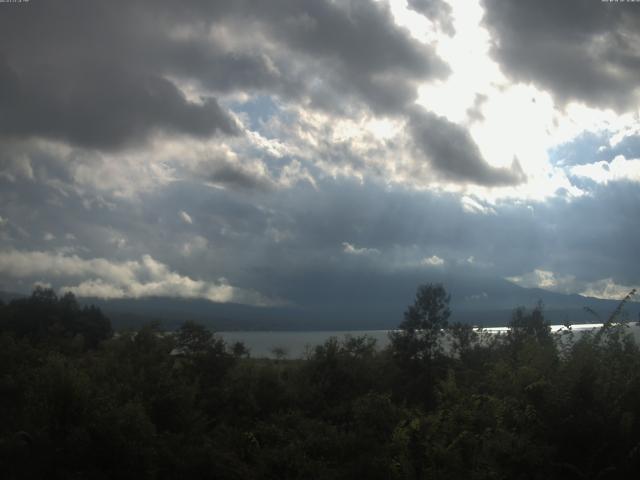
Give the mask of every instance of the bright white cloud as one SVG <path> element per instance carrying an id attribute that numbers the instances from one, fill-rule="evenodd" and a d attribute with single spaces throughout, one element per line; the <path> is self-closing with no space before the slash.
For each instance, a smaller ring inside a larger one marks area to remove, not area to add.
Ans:
<path id="1" fill-rule="evenodd" d="M 506 279 L 526 288 L 539 288 L 562 293 L 577 293 L 583 296 L 607 299 L 620 300 L 634 288 L 640 290 L 638 286 L 616 284 L 612 278 L 606 278 L 592 282 L 579 281 L 574 275 L 560 275 L 548 270 L 535 269 L 534 271 L 518 276 L 509 277 Z"/>
<path id="2" fill-rule="evenodd" d="M 625 180 L 636 182 L 640 182 L 640 159 L 634 159 L 628 160 L 622 155 L 617 155 L 611 162 L 601 161 L 589 164 L 573 166 L 570 170 L 571 174 L 579 177 L 588 178 L 600 184 L 606 184 L 609 182 Z"/>
<path id="3" fill-rule="evenodd" d="M 432 255 L 432 256 L 425 258 L 421 261 L 422 265 L 429 266 L 440 266 L 444 265 L 445 261 L 441 258 L 436 255 Z"/>
<path id="4" fill-rule="evenodd" d="M 621 300 L 633 289 L 640 292 L 640 285 L 633 286 L 616 284 L 611 277 L 594 282 L 587 283 L 584 288 L 580 293 L 581 295 L 603 299 L 612 299 Z M 634 300 L 638 300 L 637 296 Z"/>
<path id="5" fill-rule="evenodd" d="M 104 298 L 137 298 L 151 296 L 162 296 L 192 298 L 201 298 L 223 303 L 230 302 L 258 305 L 269 305 L 275 303 L 256 292 L 235 287 L 222 278 L 215 282 L 193 279 L 170 270 L 168 266 L 154 259 L 149 255 L 143 255 L 139 261 L 114 262 L 102 258 L 84 259 L 77 256 L 37 251 L 25 251 L 10 250 L 0 252 L 0 268 L 6 275 L 17 278 L 42 277 L 60 279 L 63 283 L 75 279 L 80 283 L 66 284 L 60 287 L 60 291 L 71 291 L 80 296 L 92 296 Z"/>
<path id="6" fill-rule="evenodd" d="M 179 214 L 180 218 L 186 223 L 191 225 L 192 223 L 193 225 L 193 221 L 191 217 L 188 213 L 184 211 L 180 211 Z"/>
<path id="7" fill-rule="evenodd" d="M 373 248 L 357 247 L 352 244 L 347 242 L 342 243 L 343 248 L 343 252 L 350 255 L 376 255 L 380 254 L 380 250 Z"/>
<path id="8" fill-rule="evenodd" d="M 441 35 L 432 39 L 437 41 L 437 52 L 447 63 L 453 72 L 445 80 L 425 85 L 420 90 L 419 103 L 454 122 L 458 123 L 463 122 L 478 93 L 483 93 L 491 89 L 493 84 L 504 84 L 504 78 L 495 62 L 489 57 L 490 37 L 487 31 L 481 25 L 483 11 L 479 1 L 459 0 L 449 0 L 452 10 L 455 35 L 451 37 Z"/>
<path id="9" fill-rule="evenodd" d="M 544 201 L 561 194 L 567 198 L 583 196 L 585 192 L 573 184 L 563 169 L 554 167 L 549 160 L 548 151 L 558 145 L 571 141 L 585 132 L 610 131 L 613 135 L 610 142 L 612 146 L 626 136 L 633 135 L 639 131 L 638 122 L 633 113 L 622 115 L 612 110 L 599 109 L 576 103 L 561 107 L 554 102 L 551 93 L 529 83 L 511 82 L 490 55 L 491 36 L 483 24 L 484 9 L 480 0 L 446 0 L 452 7 L 455 35 L 450 37 L 438 34 L 429 28 L 429 22 L 397 5 L 392 8 L 397 22 L 409 28 L 414 36 L 422 41 L 436 42 L 438 54 L 448 63 L 452 73 L 445 79 L 421 86 L 418 103 L 457 124 L 466 125 L 486 162 L 494 167 L 509 167 L 516 157 L 526 176 L 526 181 L 520 185 L 492 188 L 470 185 L 444 184 L 431 180 L 428 187 L 464 194 L 473 194 L 476 198 L 491 202 L 502 200 L 521 200 Z M 577 170 L 573 175 L 596 176 L 600 182 L 639 175 L 637 166 L 628 164 L 609 175 L 597 171 L 597 167 L 591 171 Z M 396 167 L 390 178 L 408 185 L 421 186 Z M 480 212 L 476 205 L 463 199 L 464 210 Z M 395 160 L 396 165 L 402 165 L 402 160 Z"/>
<path id="10" fill-rule="evenodd" d="M 508 280 L 520 286 L 527 288 L 540 288 L 555 291 L 560 291 L 564 293 L 576 293 L 576 280 L 574 276 L 570 275 L 564 276 L 560 276 L 549 270 L 536 269 L 531 272 L 518 276 L 507 277 Z"/>

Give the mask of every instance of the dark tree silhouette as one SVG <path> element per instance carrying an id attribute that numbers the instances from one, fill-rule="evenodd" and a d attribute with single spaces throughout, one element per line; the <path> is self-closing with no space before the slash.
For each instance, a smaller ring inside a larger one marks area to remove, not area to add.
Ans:
<path id="1" fill-rule="evenodd" d="M 535 339 L 538 343 L 550 343 L 552 340 L 550 333 L 550 326 L 544 317 L 543 309 L 543 305 L 540 301 L 529 313 L 524 307 L 519 307 L 514 310 L 511 320 L 508 325 L 510 329 L 509 336 L 514 342 L 520 342 L 524 339 L 529 338 Z"/>
<path id="2" fill-rule="evenodd" d="M 550 333 L 540 305 L 532 310 L 515 309 L 508 334 L 477 339 L 471 326 L 448 325 L 449 297 L 441 285 L 421 285 L 390 347 L 378 350 L 373 339 L 365 337 L 332 338 L 308 351 L 304 359 L 249 358 L 242 344 L 228 345 L 203 325 L 187 322 L 174 334 L 163 332 L 155 322 L 99 343 L 99 349 L 86 348 L 87 338 L 104 339 L 99 310 L 80 306 L 73 295 L 39 289 L 30 297 L 0 307 L 0 462 L 3 479 L 50 479 L 104 478 L 167 480 L 177 478 L 256 479 L 331 479 L 335 478 L 402 479 L 452 478 L 494 479 L 636 478 L 640 467 L 640 348 L 624 324 L 616 322 L 596 333 Z"/>
<path id="3" fill-rule="evenodd" d="M 8 305 L 3 308 L 0 318 L 0 329 L 12 332 L 19 338 L 26 338 L 35 343 L 44 341 L 62 344 L 76 339 L 85 348 L 94 348 L 102 341 L 111 337 L 112 333 L 111 323 L 98 307 L 92 306 L 81 307 L 73 293 L 68 292 L 59 298 L 53 289 L 36 287 L 29 298 L 13 299 Z"/>
<path id="4" fill-rule="evenodd" d="M 443 374 L 442 361 L 443 341 L 450 314 L 449 306 L 450 296 L 441 284 L 425 284 L 418 287 L 414 303 L 410 305 L 404 314 L 404 320 L 399 326 L 399 330 L 390 333 L 391 347 L 391 353 L 400 370 L 395 388 L 396 392 L 409 401 L 417 402 L 428 408 L 433 408 L 435 400 L 435 388 L 438 377 Z"/>
<path id="5" fill-rule="evenodd" d="M 441 284 L 426 284 L 418 287 L 413 305 L 409 306 L 404 315 L 404 321 L 399 325 L 400 331 L 392 332 L 391 337 L 393 346 L 397 354 L 405 360 L 430 360 L 442 350 L 440 342 L 444 331 L 448 326 L 448 319 L 450 315 L 449 305 L 450 297 Z"/>

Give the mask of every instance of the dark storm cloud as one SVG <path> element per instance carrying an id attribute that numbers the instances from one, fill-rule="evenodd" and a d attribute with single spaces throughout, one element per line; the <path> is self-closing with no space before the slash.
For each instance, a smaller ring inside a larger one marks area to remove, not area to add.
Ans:
<path id="1" fill-rule="evenodd" d="M 143 32 L 148 25 L 133 22 L 127 15 L 127 2 L 90 5 L 85 2 L 68 1 L 60 3 L 34 2 L 22 8 L 4 9 L 0 21 L 2 40 L 0 47 L 0 135 L 16 137 L 39 136 L 63 140 L 75 144 L 106 149 L 120 146 L 130 141 L 140 141 L 155 128 L 200 136 L 210 135 L 218 131 L 227 134 L 237 134 L 239 128 L 213 97 L 204 98 L 202 103 L 192 103 L 164 76 L 166 72 L 157 64 L 154 69 L 149 60 L 156 56 Z"/>
<path id="2" fill-rule="evenodd" d="M 214 169 L 209 178 L 214 183 L 224 184 L 247 189 L 268 189 L 270 184 L 242 170 L 231 165 L 224 165 Z"/>
<path id="3" fill-rule="evenodd" d="M 31 2 L 0 11 L 0 251 L 41 252 L 41 256 L 103 259 L 118 267 L 150 256 L 177 274 L 216 283 L 222 275 L 233 285 L 279 298 L 329 304 L 347 290 L 358 302 L 373 298 L 381 302 L 400 284 L 410 298 L 416 284 L 452 270 L 481 270 L 488 275 L 515 276 L 541 268 L 586 282 L 611 277 L 621 284 L 636 284 L 635 241 L 640 235 L 638 183 L 612 182 L 605 186 L 584 180 L 588 196 L 528 204 L 508 201 L 487 206 L 485 215 L 464 210 L 459 195 L 412 190 L 382 177 L 391 171 L 426 186 L 434 180 L 493 187 L 518 184 L 526 179 L 517 162 L 510 168 L 495 168 L 483 156 L 466 128 L 413 105 L 419 83 L 446 75 L 447 68 L 430 47 L 418 42 L 395 24 L 386 2 L 313 0 L 230 1 L 73 1 Z M 632 19 L 621 4 L 600 18 L 581 6 L 573 17 L 563 4 L 536 3 L 556 10 L 558 18 L 522 2 L 510 4 L 489 0 L 487 20 L 497 41 L 494 51 L 510 75 L 544 84 L 561 99 L 579 98 L 616 105 L 630 99 L 634 82 L 623 83 L 636 69 L 625 33 L 633 40 Z M 365 134 L 353 140 L 333 133 L 339 115 L 349 116 L 348 126 L 385 116 L 406 125 L 406 131 L 388 140 Z M 592 139 L 582 150 L 572 144 L 559 153 L 569 165 L 622 154 L 638 156 L 638 137 L 629 137 L 614 147 L 598 150 L 605 137 Z M 201 139 L 217 134 L 225 146 L 170 138 L 146 150 L 100 152 L 141 142 L 155 131 L 192 135 Z M 451 11 L 441 0 L 412 0 L 410 6 L 446 28 Z M 471 121 L 480 119 L 485 98 L 478 94 L 468 116 Z M 241 137 L 229 106 L 255 131 Z M 407 143 L 415 157 L 395 164 L 388 154 L 397 150 L 405 160 Z M 538 33 L 544 23 L 552 41 L 564 40 L 560 46 L 543 41 Z M 333 169 L 356 172 L 353 177 L 322 173 Z M 438 267 L 422 261 L 436 256 L 444 263 Z M 314 174 L 313 182 L 299 181 L 307 171 Z M 192 91 L 203 91 L 204 98 L 192 101 Z M 64 140 L 66 147 L 38 138 Z M 315 108 L 329 115 L 305 115 Z M 186 98 L 180 87 L 195 87 Z M 591 61 L 604 58 L 601 71 Z M 614 52 L 609 43 L 617 42 L 622 48 Z M 606 79 L 610 88 L 596 88 Z M 527 63 L 518 56 L 533 55 Z M 22 261 L 41 257 L 22 255 Z M 600 2 L 589 6 L 599 12 Z"/>
<path id="4" fill-rule="evenodd" d="M 446 66 L 436 57 L 432 48 L 421 44 L 411 38 L 406 30 L 402 30 L 395 26 L 388 7 L 365 1 L 350 2 L 340 7 L 333 2 L 321 1 L 298 2 L 294 0 L 283 1 L 281 11 L 287 14 L 270 18 L 273 22 L 270 27 L 274 37 L 315 62 L 320 61 L 320 68 L 333 70 L 336 76 L 326 80 L 330 89 L 343 93 L 352 91 L 376 112 L 393 112 L 402 108 L 415 99 L 417 82 L 435 75 L 440 76 L 446 72 Z M 321 70 L 313 71 L 322 79 Z"/>
<path id="5" fill-rule="evenodd" d="M 62 2 L 33 2 L 20 8 L 4 8 L 0 21 L 0 135 L 18 137 L 39 136 L 64 140 L 73 144 L 106 149 L 141 140 L 156 129 L 207 137 L 217 132 L 234 135 L 238 128 L 214 97 L 206 97 L 201 104 L 188 101 L 169 78 L 196 83 L 219 95 L 231 92 L 272 93 L 298 101 L 308 101 L 316 107 L 344 112 L 363 107 L 379 112 L 397 113 L 415 98 L 417 82 L 446 72 L 446 67 L 430 47 L 413 40 L 407 31 L 396 27 L 387 6 L 366 0 L 340 5 L 330 1 L 307 1 L 281 0 L 270 2 L 219 1 L 149 2 L 139 0 L 91 3 L 73 0 Z"/>
<path id="6" fill-rule="evenodd" d="M 611 276 L 617 284 L 632 285 L 637 282 L 636 264 L 632 261 L 637 250 L 636 239 L 640 232 L 640 199 L 636 183 L 621 182 L 593 188 L 590 195 L 568 201 L 559 197 L 551 201 L 515 204 L 507 201 L 494 206 L 495 214 L 486 215 L 465 212 L 456 196 L 398 189 L 386 190 L 382 185 L 342 183 L 322 184 L 319 190 L 299 191 L 287 201 L 280 197 L 277 204 L 271 204 L 274 215 L 271 225 L 293 230 L 294 241 L 270 245 L 265 253 L 271 261 L 262 264 L 272 272 L 307 272 L 310 279 L 316 271 L 349 272 L 377 278 L 405 269 L 417 269 L 424 279 L 436 275 L 436 271 L 419 265 L 421 258 L 436 255 L 446 260 L 443 270 L 468 275 L 479 269 L 485 275 L 512 276 L 539 269 L 550 270 L 559 275 L 575 275 L 578 289 L 580 282 L 591 282 Z M 340 246 L 346 241 L 360 248 L 376 249 L 381 253 L 371 256 L 347 255 Z M 397 266 L 407 261 L 402 269 Z"/>
<path id="7" fill-rule="evenodd" d="M 225 160 L 219 160 L 214 162 L 205 162 L 197 167 L 195 174 L 199 178 L 216 185 L 227 186 L 233 188 L 238 188 L 249 191 L 267 191 L 271 190 L 275 187 L 275 183 L 271 178 L 266 171 L 258 171 L 246 168 L 238 162 L 233 162 Z"/>
<path id="8" fill-rule="evenodd" d="M 188 102 L 177 88 L 170 82 L 156 75 L 139 72 L 119 71 L 87 64 L 76 76 L 55 66 L 22 70 L 19 66 L 15 69 L 6 63 L 0 66 L 0 132 L 6 136 L 28 137 L 35 136 L 64 140 L 72 144 L 106 149 L 123 145 L 130 141 L 141 140 L 154 129 L 163 129 L 200 136 L 207 136 L 219 132 L 233 136 L 239 132 L 234 120 L 222 109 L 215 99 L 209 97 L 201 105 Z"/>
<path id="9" fill-rule="evenodd" d="M 591 281 L 607 277 L 613 277 L 617 284 L 637 284 L 637 266 L 634 260 L 637 256 L 637 239 L 640 234 L 640 190 L 636 182 L 612 182 L 607 185 L 592 185 L 589 194 L 569 202 L 559 198 L 547 204 L 535 206 L 532 215 L 536 223 L 539 237 L 535 249 L 539 252 L 540 264 L 544 264 L 548 269 L 566 275 L 571 274 L 580 279 Z"/>
<path id="10" fill-rule="evenodd" d="M 606 186 L 594 185 L 590 195 L 568 201 L 559 197 L 547 203 L 498 203 L 489 215 L 466 212 L 456 195 L 406 189 L 375 182 L 326 179 L 318 182 L 317 189 L 303 182 L 288 189 L 261 190 L 223 189 L 207 187 L 197 180 L 178 181 L 140 195 L 138 200 L 110 198 L 106 204 L 89 192 L 59 189 L 58 184 L 73 181 L 63 167 L 52 166 L 47 173 L 35 168 L 33 177 L 50 179 L 46 185 L 19 176 L 13 182 L 0 177 L 0 216 L 3 220 L 3 246 L 23 251 L 41 251 L 87 259 L 104 258 L 114 262 L 138 260 L 147 254 L 179 274 L 213 282 L 223 275 L 235 286 L 296 302 L 332 302 L 332 294 L 344 299 L 385 298 L 396 295 L 401 287 L 410 295 L 418 282 L 443 280 L 457 292 L 459 276 L 515 276 L 538 269 L 550 270 L 559 275 L 575 275 L 578 283 L 612 277 L 618 284 L 634 284 L 637 277 L 635 258 L 640 200 L 636 183 L 613 182 Z M 380 252 L 374 255 L 350 255 L 344 248 L 344 241 L 358 248 Z M 445 260 L 441 269 L 422 265 L 421 260 L 436 255 Z M 468 280 L 468 295 L 482 292 L 482 280 Z M 187 211 L 193 223 L 185 224 L 179 214 Z M 338 295 L 343 285 L 349 293 Z M 45 240 L 46 233 L 53 233 L 53 239 Z"/>
<path id="11" fill-rule="evenodd" d="M 455 31 L 453 23 L 451 6 L 442 0 L 408 0 L 408 7 L 422 14 L 434 22 L 440 25 L 444 32 L 450 35 L 454 35 Z"/>
<path id="12" fill-rule="evenodd" d="M 525 180 L 524 174 L 518 162 L 515 159 L 510 169 L 493 167 L 484 160 L 477 146 L 466 129 L 426 110 L 415 108 L 412 113 L 409 123 L 411 134 L 418 150 L 444 178 L 456 181 L 473 183 L 486 186 L 515 185 Z"/>
<path id="13" fill-rule="evenodd" d="M 421 266 L 422 258 L 436 255 L 445 260 L 443 271 L 505 276 L 519 275 L 540 268 L 590 281 L 611 277 L 619 284 L 633 284 L 637 276 L 633 259 L 640 228 L 638 221 L 640 200 L 636 184 L 618 183 L 595 187 L 591 195 L 569 201 L 559 198 L 548 203 L 514 204 L 507 202 L 494 206 L 495 214 L 485 215 L 465 212 L 456 195 L 413 191 L 402 188 L 390 189 L 380 183 L 343 180 L 338 181 L 324 180 L 315 189 L 306 184 L 250 199 L 245 195 L 229 194 L 217 189 L 203 189 L 191 184 L 177 184 L 143 202 L 151 217 L 178 218 L 178 205 L 194 217 L 193 232 L 208 238 L 214 252 L 190 259 L 189 270 L 199 277 L 210 274 L 212 264 L 234 284 L 288 299 L 291 277 L 303 282 L 295 290 L 308 288 L 305 295 L 313 297 L 312 279 L 322 272 L 322 278 L 360 277 L 363 287 L 380 281 L 380 292 L 370 292 L 371 296 L 383 295 L 384 280 L 407 274 L 413 281 L 422 275 L 425 280 L 437 274 L 437 269 Z M 153 245 L 153 256 L 171 265 L 181 265 L 178 256 L 167 249 L 185 230 L 164 228 L 162 232 L 149 232 L 132 243 L 142 243 L 146 237 L 155 239 L 144 243 L 146 249 Z M 378 250 L 374 255 L 350 255 L 344 251 L 344 241 L 361 248 Z M 472 255 L 475 263 L 466 261 Z"/>
<path id="14" fill-rule="evenodd" d="M 559 102 L 581 101 L 596 107 L 612 107 L 620 111 L 633 110 L 637 104 L 637 79 L 640 72 L 640 53 L 637 47 L 640 29 L 640 11 L 634 3 L 575 0 L 527 0 L 523 1 L 499 0 L 484 0 L 485 12 L 484 22 L 493 36 L 492 54 L 501 65 L 506 73 L 518 81 L 533 82 L 544 89 L 548 89 Z"/>
<path id="15" fill-rule="evenodd" d="M 385 2 L 355 1 L 350 2 L 279 0 L 268 2 L 222 1 L 149 2 L 138 0 L 94 4 L 72 0 L 61 4 L 34 2 L 0 17 L 0 28 L 6 41 L 0 44 L 0 134 L 9 137 L 60 139 L 74 145 L 106 150 L 141 142 L 150 134 L 158 130 L 207 137 L 215 134 L 237 135 L 240 128 L 216 99 L 232 93 L 280 97 L 286 106 L 291 104 L 320 109 L 334 115 L 361 116 L 365 111 L 409 120 L 415 145 L 442 177 L 449 181 L 493 186 L 519 183 L 524 178 L 516 163 L 511 170 L 491 167 L 484 160 L 465 129 L 427 112 L 416 114 L 413 106 L 419 82 L 446 75 L 447 68 L 431 47 L 414 40 L 406 29 L 397 27 Z M 273 187 L 271 180 L 236 164 L 222 165 L 202 176 L 206 181 L 249 189 Z M 413 7 L 437 21 L 450 20 L 450 9 L 440 1 L 414 3 Z M 188 101 L 173 81 L 199 86 L 212 93 L 200 102 Z M 331 151 L 341 155 L 330 162 L 352 162 L 359 171 L 368 168 L 366 160 L 336 146 Z"/>
<path id="16" fill-rule="evenodd" d="M 436 55 L 434 49 L 411 38 L 409 32 L 396 26 L 389 9 L 384 3 L 361 0 L 346 2 L 334 2 L 327 0 L 277 0 L 269 2 L 249 2 L 245 1 L 217 2 L 215 7 L 202 2 L 190 2 L 193 10 L 222 19 L 240 30 L 244 29 L 267 43 L 260 45 L 276 69 L 269 79 L 265 78 L 263 85 L 284 96 L 308 96 L 315 106 L 348 112 L 347 100 L 350 96 L 378 112 L 397 112 L 415 99 L 417 82 L 433 77 L 442 77 L 449 69 Z M 184 67 L 199 69 L 199 61 Z M 203 80 L 215 78 L 205 74 Z"/>

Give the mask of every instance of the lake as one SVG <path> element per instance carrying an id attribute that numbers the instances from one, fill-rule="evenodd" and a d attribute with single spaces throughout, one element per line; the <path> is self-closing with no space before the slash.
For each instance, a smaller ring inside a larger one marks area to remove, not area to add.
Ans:
<path id="1" fill-rule="evenodd" d="M 250 349 L 251 357 L 260 358 L 264 357 L 271 358 L 275 356 L 272 351 L 275 348 L 282 348 L 286 354 L 287 359 L 302 358 L 307 350 L 323 343 L 332 336 L 342 339 L 345 335 L 358 336 L 366 335 L 375 339 L 378 348 L 385 348 L 389 343 L 388 334 L 390 330 L 361 330 L 357 331 L 246 331 L 216 332 L 228 343 L 241 341 Z M 572 326 L 572 330 L 578 334 L 600 328 L 603 324 L 578 324 Z M 509 331 L 507 327 L 484 328 L 483 331 L 493 334 L 503 333 Z M 629 331 L 634 334 L 635 339 L 640 341 L 640 328 L 634 324 L 629 326 Z M 566 327 L 560 325 L 551 325 L 552 332 L 558 332 Z"/>
<path id="2" fill-rule="evenodd" d="M 332 336 L 342 339 L 345 335 L 360 336 L 366 335 L 375 339 L 379 348 L 383 348 L 389 343 L 388 336 L 389 330 L 363 330 L 361 331 L 248 331 L 216 332 L 228 343 L 242 341 L 250 350 L 251 356 L 255 358 L 264 357 L 273 358 L 272 348 L 282 348 L 286 353 L 286 358 L 302 358 L 307 350 L 323 343 Z"/>

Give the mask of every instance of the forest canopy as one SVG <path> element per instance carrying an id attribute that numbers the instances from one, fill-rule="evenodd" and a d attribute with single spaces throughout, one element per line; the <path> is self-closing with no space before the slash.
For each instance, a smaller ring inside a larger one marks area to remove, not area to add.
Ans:
<path id="1" fill-rule="evenodd" d="M 576 336 L 569 327 L 552 334 L 541 307 L 515 309 L 508 334 L 494 336 L 462 324 L 449 324 L 449 296 L 442 285 L 421 285 L 389 347 L 380 350 L 369 337 L 331 338 L 299 360 L 251 358 L 243 344 L 230 345 L 202 325 L 186 321 L 177 332 L 165 332 L 155 323 L 113 335 L 108 319 L 95 307 L 81 306 L 71 293 L 59 297 L 50 290 L 36 289 L 30 297 L 0 304 L 0 463 L 7 479 L 118 478 L 314 479 L 539 478 L 630 478 L 640 467 L 640 351 L 625 325 L 613 318 L 599 331 Z"/>

